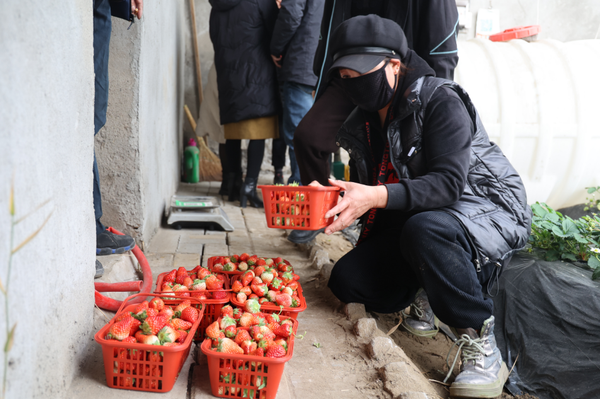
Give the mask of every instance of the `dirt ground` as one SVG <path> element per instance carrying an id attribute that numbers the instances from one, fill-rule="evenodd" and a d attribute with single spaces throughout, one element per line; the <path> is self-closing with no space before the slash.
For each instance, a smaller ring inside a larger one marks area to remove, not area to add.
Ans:
<path id="1" fill-rule="evenodd" d="M 401 329 L 397 328 L 390 336 L 423 373 L 426 378 L 430 380 L 438 395 L 445 399 L 449 398 L 449 384 L 442 384 L 448 370 L 446 363 L 446 356 L 452 345 L 453 341 L 441 331 L 433 339 L 419 338 Z M 316 243 L 328 251 L 330 259 L 334 263 L 352 249 L 352 244 L 339 232 L 329 236 L 321 233 L 316 239 Z M 399 315 L 391 314 L 382 314 L 370 313 L 371 317 L 375 318 L 379 329 L 387 333 L 400 322 Z M 520 399 L 536 399 L 538 398 L 529 394 L 514 396 L 506 392 L 499 399 L 515 398 Z M 319 286 L 319 290 L 329 291 L 325 286 Z M 458 361 L 454 371 L 455 376 L 458 372 Z M 380 380 L 376 380 L 374 385 L 379 387 Z M 350 371 L 355 367 L 349 363 Z M 322 292 L 324 296 L 333 295 Z M 344 325 L 346 331 L 350 327 Z M 321 281 L 321 285 L 327 284 Z M 452 376 L 448 382 L 452 382 Z"/>

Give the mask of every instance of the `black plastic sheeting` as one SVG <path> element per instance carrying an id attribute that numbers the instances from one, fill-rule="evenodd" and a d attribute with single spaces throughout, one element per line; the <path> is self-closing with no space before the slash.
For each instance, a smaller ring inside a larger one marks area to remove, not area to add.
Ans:
<path id="1" fill-rule="evenodd" d="M 507 389 L 513 394 L 528 393 L 542 399 L 585 399 L 600 398 L 600 282 L 590 280 L 592 272 L 566 262 L 547 262 L 524 253 L 515 255 L 503 272 L 499 282 L 499 293 L 494 297 L 495 333 L 499 347 L 510 370 L 518 354 L 518 359 L 506 385 Z"/>

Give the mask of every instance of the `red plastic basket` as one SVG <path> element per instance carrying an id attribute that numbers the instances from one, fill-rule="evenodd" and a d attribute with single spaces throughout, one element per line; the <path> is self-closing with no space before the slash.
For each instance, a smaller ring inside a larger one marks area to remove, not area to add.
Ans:
<path id="1" fill-rule="evenodd" d="M 288 350 L 286 356 L 281 358 L 273 358 L 245 355 L 237 355 L 221 353 L 210 349 L 212 340 L 206 338 L 201 346 L 201 350 L 207 357 L 212 394 L 217 397 L 226 398 L 275 399 L 283 373 L 286 362 L 292 358 L 294 345 L 294 336 L 297 332 L 298 322 L 293 320 L 293 332 L 288 341 Z"/>
<path id="2" fill-rule="evenodd" d="M 199 301 L 206 306 L 194 305 L 196 307 L 204 307 L 204 316 L 198 329 L 194 337 L 194 341 L 200 341 L 204 339 L 204 334 L 206 327 L 214 322 L 220 315 L 222 307 L 230 301 L 230 293 L 224 299 L 203 299 Z M 165 295 L 174 293 L 166 293 L 159 290 L 165 277 L 168 273 L 165 272 L 158 275 L 157 280 L 155 294 L 162 294 L 161 298 L 165 301 L 165 304 L 170 304 L 170 296 Z M 224 287 L 225 291 L 230 291 L 230 283 L 229 278 L 225 278 Z M 198 291 L 188 291 L 190 294 Z M 177 296 L 173 296 L 173 298 L 182 298 Z M 210 290 L 206 290 L 209 292 L 214 292 Z M 189 299 L 191 298 L 185 297 L 184 299 Z M 225 274 L 220 272 L 218 273 Z"/>
<path id="3" fill-rule="evenodd" d="M 94 338 L 102 347 L 107 385 L 112 388 L 154 392 L 169 392 L 173 387 L 190 351 L 193 338 L 203 318 L 203 313 L 200 308 L 199 318 L 193 325 L 184 343 L 180 346 L 170 347 L 132 343 L 125 343 L 118 341 L 104 339 L 115 320 L 116 316 L 96 333 Z M 126 309 L 136 305 L 125 306 L 127 301 L 136 297 L 159 296 L 151 294 L 135 294 L 124 300 L 116 315 L 120 315 Z M 124 350 L 128 352 L 127 359 L 123 359 L 118 356 Z M 180 303 L 183 299 L 174 298 L 173 302 Z M 192 299 L 192 303 L 200 300 Z"/>
<path id="4" fill-rule="evenodd" d="M 335 217 L 325 218 L 325 214 L 337 204 L 340 189 L 338 187 L 324 186 L 320 187 L 304 186 L 284 186 L 262 185 L 258 188 L 261 188 L 263 195 L 264 206 L 268 227 L 273 228 L 304 230 L 318 230 L 329 225 L 333 222 Z"/>
<path id="5" fill-rule="evenodd" d="M 260 311 L 267 314 L 278 313 L 281 311 L 281 315 L 292 318 L 292 319 L 296 320 L 299 313 L 304 311 L 307 307 L 306 301 L 303 295 L 303 291 L 299 283 L 297 290 L 300 303 L 298 307 L 283 307 L 283 309 L 277 305 L 261 304 Z M 238 301 L 234 293 L 232 291 L 231 298 L 231 303 L 234 305 L 243 309 L 244 304 Z M 234 276 L 231 281 L 232 283 L 237 280 L 240 276 Z"/>
<path id="6" fill-rule="evenodd" d="M 227 274 L 225 275 L 232 276 L 236 276 L 240 275 L 244 273 L 244 271 L 238 271 L 240 270 L 234 271 L 222 271 L 220 270 L 215 272 L 216 273 Z M 214 256 L 207 259 L 207 268 L 212 271 L 212 270 L 215 260 L 218 256 Z M 291 266 L 291 265 L 288 260 L 283 259 L 284 262 Z"/>

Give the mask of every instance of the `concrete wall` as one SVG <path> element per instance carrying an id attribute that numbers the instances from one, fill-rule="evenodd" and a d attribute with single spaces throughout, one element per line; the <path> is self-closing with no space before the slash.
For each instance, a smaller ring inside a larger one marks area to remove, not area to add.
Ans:
<path id="1" fill-rule="evenodd" d="M 541 25 L 541 31 L 537 38 L 542 39 L 555 39 L 561 41 L 569 41 L 595 38 L 600 27 L 600 0 L 580 0 L 576 1 L 562 0 L 470 0 L 470 9 L 473 13 L 473 28 L 475 25 L 477 9 L 492 7 L 500 11 L 500 29 L 503 30 L 519 26 Z M 474 37 L 474 28 L 472 33 L 469 38 Z"/>
<path id="2" fill-rule="evenodd" d="M 137 22 L 127 31 L 129 24 L 125 21 L 113 19 L 109 65 L 109 76 L 110 82 L 107 124 L 96 137 L 96 148 L 101 178 L 101 188 L 103 199 L 103 224 L 112 226 L 133 236 L 139 245 L 148 242 L 160 224 L 166 203 L 175 190 L 180 177 L 180 155 L 182 151 L 182 113 L 184 47 L 183 42 L 185 1 L 156 0 L 145 5 L 143 19 Z"/>
<path id="3" fill-rule="evenodd" d="M 92 2 L 88 0 L 62 2 L 51 7 L 41 7 L 37 0 L 4 0 L 0 8 L 0 209 L 0 278 L 4 286 L 9 288 L 9 325 L 17 324 L 14 343 L 9 355 L 7 398 L 59 398 L 69 385 L 81 359 L 81 353 L 89 341 L 92 322 L 94 296 L 91 288 L 93 282 L 95 237 L 92 198 L 93 126 L 93 99 L 94 94 Z M 16 219 L 23 217 L 46 200 L 51 201 L 15 226 L 14 247 L 37 229 L 51 213 L 50 219 L 41 232 L 27 245 L 14 255 L 11 272 L 8 277 L 9 239 L 10 234 L 9 195 L 12 175 L 15 182 Z M 5 299 L 0 293 L 0 344 L 3 349 L 6 338 Z M 3 357 L 0 361 L 0 377 L 4 370 Z"/>

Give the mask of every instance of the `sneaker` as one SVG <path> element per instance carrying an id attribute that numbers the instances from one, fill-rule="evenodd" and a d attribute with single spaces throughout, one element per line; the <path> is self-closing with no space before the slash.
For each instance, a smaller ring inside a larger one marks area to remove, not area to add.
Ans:
<path id="1" fill-rule="evenodd" d="M 135 244 L 135 240 L 131 236 L 125 235 L 117 235 L 106 230 L 101 233 L 97 235 L 97 246 L 96 255 L 103 255 L 120 254 L 130 250 L 134 248 Z"/>
<path id="2" fill-rule="evenodd" d="M 95 279 L 99 278 L 103 276 L 104 270 L 102 265 L 97 259 L 95 265 L 96 269 L 94 279 Z"/>
<path id="3" fill-rule="evenodd" d="M 433 338 L 439 332 L 439 321 L 433 312 L 430 306 L 426 292 L 421 288 L 417 293 L 413 302 L 410 306 L 410 310 L 409 313 L 402 312 L 403 318 L 401 326 L 407 331 L 419 337 Z"/>
<path id="4" fill-rule="evenodd" d="M 282 169 L 276 169 L 274 173 L 274 179 L 273 184 L 276 185 L 278 184 L 283 185 L 284 183 L 283 173 Z"/>
<path id="5" fill-rule="evenodd" d="M 453 344 L 459 347 L 452 365 L 444 382 L 446 382 L 451 374 L 460 351 L 461 363 L 460 372 L 455 379 L 450 388 L 450 397 L 473 398 L 495 398 L 501 395 L 509 373 L 506 365 L 496 344 L 494 329 L 495 320 L 493 316 L 484 321 L 480 335 L 473 328 L 463 329 L 456 329 L 458 340 Z"/>
<path id="6" fill-rule="evenodd" d="M 324 232 L 325 228 L 313 231 L 311 230 L 294 230 L 288 235 L 287 239 L 293 243 L 302 244 L 307 243 L 315 239 L 318 234 Z"/>

